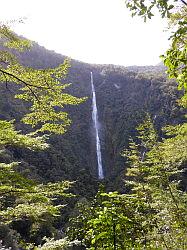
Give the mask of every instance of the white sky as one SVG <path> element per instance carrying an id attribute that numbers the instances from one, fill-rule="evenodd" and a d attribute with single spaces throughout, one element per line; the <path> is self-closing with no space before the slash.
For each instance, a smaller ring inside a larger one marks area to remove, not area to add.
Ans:
<path id="1" fill-rule="evenodd" d="M 57 52 L 88 63 L 99 63 L 123 65 L 153 65 L 160 62 L 159 55 L 163 53 L 168 47 L 168 34 L 162 31 L 166 28 L 166 24 L 161 18 L 157 17 L 145 24 L 140 17 L 132 18 L 130 13 L 125 6 L 124 0 L 0 0 L 0 19 L 14 19 L 26 17 L 24 24 L 13 24 L 12 28 L 19 34 L 37 42 L 47 48 Z"/>

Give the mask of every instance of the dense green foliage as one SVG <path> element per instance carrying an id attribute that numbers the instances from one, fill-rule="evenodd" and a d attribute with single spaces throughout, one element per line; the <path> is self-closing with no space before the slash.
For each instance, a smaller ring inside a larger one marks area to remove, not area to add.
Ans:
<path id="1" fill-rule="evenodd" d="M 48 221 L 52 221 L 52 217 L 59 216 L 61 210 L 65 205 L 61 198 L 70 196 L 64 192 L 69 188 L 70 184 L 68 181 L 43 184 L 27 178 L 20 172 L 18 168 L 19 162 L 12 161 L 8 156 L 7 151 L 7 146 L 18 147 L 33 150 L 43 150 L 50 146 L 46 142 L 46 136 L 39 136 L 37 132 L 43 132 L 47 131 L 61 134 L 65 132 L 66 127 L 71 123 L 67 113 L 60 109 L 69 104 L 74 105 L 83 101 L 83 100 L 62 92 L 69 85 L 61 83 L 60 79 L 64 78 L 67 72 L 68 64 L 67 62 L 54 69 L 37 70 L 30 67 L 22 66 L 15 55 L 10 49 L 16 49 L 21 51 L 26 47 L 31 46 L 29 41 L 20 38 L 15 35 L 5 26 L 0 26 L 0 38 L 2 49 L 0 52 L 1 63 L 0 64 L 0 78 L 1 84 L 15 84 L 20 85 L 16 98 L 29 102 L 31 112 L 25 114 L 22 120 L 33 127 L 38 127 L 32 133 L 24 134 L 14 128 L 13 121 L 0 120 L 0 148 L 2 162 L 0 164 L 0 205 L 1 211 L 0 213 L 1 223 L 13 224 L 17 221 L 28 221 L 32 224 L 31 231 Z M 62 201 L 55 204 L 57 199 Z"/>
<path id="2" fill-rule="evenodd" d="M 152 18 L 156 6 L 162 17 L 170 17 L 170 26 L 173 30 L 171 37 L 171 46 L 162 58 L 167 69 L 168 76 L 177 80 L 180 93 L 176 91 L 177 84 L 171 80 L 167 80 L 164 67 L 124 67 L 109 65 L 89 65 L 72 60 L 71 64 L 61 56 L 47 50 L 24 39 L 20 39 L 5 26 L 0 26 L 0 80 L 1 84 L 0 117 L 0 220 L 0 234 L 3 240 L 0 245 L 3 249 L 10 246 L 14 249 L 85 249 L 155 249 L 187 249 L 187 205 L 186 185 L 187 141 L 187 125 L 184 114 L 187 107 L 186 82 L 187 75 L 186 2 L 182 1 L 176 12 L 175 4 L 180 1 L 158 1 L 130 0 L 125 2 L 134 15 L 138 14 L 146 20 Z M 105 179 L 96 195 L 98 185 L 97 176 L 94 134 L 92 132 L 91 107 L 91 97 L 84 104 L 82 96 L 91 96 L 90 71 L 93 71 L 101 128 L 101 140 L 104 163 Z M 73 196 L 67 192 L 69 188 L 76 195 L 66 207 L 67 199 Z M 71 85 L 63 82 L 66 76 L 68 82 L 79 83 Z M 69 127 L 71 122 L 68 113 L 75 122 Z M 81 104 L 73 109 L 69 105 Z M 68 126 L 70 130 L 63 136 Z M 53 132 L 59 134 L 48 137 Z M 45 131 L 49 135 L 42 135 Z M 13 96 L 20 100 L 14 100 Z M 22 125 L 20 120 L 26 124 Z M 75 182 L 71 183 L 67 179 Z"/>
<path id="3" fill-rule="evenodd" d="M 156 132 L 149 116 L 143 123 L 137 127 L 138 135 L 135 143 L 132 139 L 129 144 L 129 148 L 122 153 L 128 160 L 129 166 L 126 173 L 126 185 L 130 187 L 130 194 L 119 194 L 116 192 L 105 193 L 100 190 L 94 201 L 90 203 L 83 202 L 78 205 L 79 217 L 76 213 L 72 218 L 68 233 L 71 240 L 77 238 L 90 249 L 186 249 L 187 245 L 186 237 L 187 235 L 187 209 L 186 205 L 187 197 L 186 192 L 180 189 L 180 175 L 182 171 L 181 167 L 183 163 L 187 161 L 187 145 L 186 141 L 187 137 L 183 133 L 184 147 L 181 151 L 181 138 L 179 142 L 180 133 L 175 137 L 158 142 Z"/>
<path id="4" fill-rule="evenodd" d="M 186 239 L 187 233 L 186 226 L 187 206 L 186 207 L 187 198 L 186 191 L 182 191 L 181 179 L 184 171 L 187 160 L 187 123 L 182 123 L 175 126 L 165 126 L 162 136 L 158 135 L 148 115 L 146 120 L 137 127 L 137 134 L 136 138 L 130 138 L 128 148 L 122 152 L 127 159 L 128 165 L 126 173 L 126 186 L 129 190 L 129 194 L 119 194 L 115 192 L 107 193 L 99 192 L 93 202 L 85 204 L 81 202 L 78 206 L 79 214 L 85 216 L 73 216 L 71 222 L 68 232 L 70 239 L 78 238 L 86 245 L 88 249 L 187 249 L 187 243 Z M 183 107 L 187 108 L 186 101 L 186 72 L 187 66 L 186 55 L 186 17 L 184 8 L 177 18 L 173 17 L 176 22 L 177 19 L 177 31 L 171 36 L 172 42 L 171 47 L 163 57 L 165 64 L 168 68 L 169 77 L 177 79 L 180 89 L 184 88 L 184 94 L 179 102 Z M 137 14 L 144 17 L 145 20 L 153 16 L 152 9 L 155 5 L 159 10 L 163 17 L 170 15 L 170 10 L 174 8 L 174 5 L 170 5 L 169 1 L 127 1 L 127 6 L 133 11 L 133 15 Z M 185 5 L 187 5 L 186 1 L 180 1 Z"/>
<path id="5" fill-rule="evenodd" d="M 111 179 L 108 183 L 112 189 L 117 187 L 122 188 L 121 180 L 124 172 L 124 160 L 120 154 L 124 147 L 127 146 L 129 136 L 134 134 L 135 128 L 139 122 L 143 120 L 146 111 L 157 117 L 155 121 L 158 129 L 168 123 L 178 123 L 183 119 L 181 109 L 176 104 L 177 94 L 175 82 L 167 80 L 164 72 L 164 68 L 159 66 L 155 67 L 117 67 L 113 65 L 91 65 L 78 62 L 72 60 L 70 70 L 66 80 L 73 83 L 67 90 L 69 94 L 89 97 L 87 101 L 77 106 L 64 108 L 68 111 L 73 122 L 66 133 L 62 136 L 51 136 L 49 139 L 50 147 L 43 152 L 38 152 L 34 153 L 19 149 L 14 150 L 14 154 L 19 162 L 21 160 L 29 163 L 32 168 L 36 165 L 35 172 L 44 180 L 54 181 L 63 179 L 78 180 L 77 185 L 80 184 L 80 188 L 75 188 L 76 193 L 79 192 L 84 195 L 88 194 L 94 195 L 96 189 L 97 175 L 95 152 L 94 134 L 92 130 L 91 107 L 91 102 L 90 71 L 93 72 L 99 111 L 99 121 L 101 125 L 101 133 L 102 151 L 106 176 Z M 18 55 L 21 63 L 30 67 L 54 67 L 62 61 L 64 57 L 47 50 L 34 43 L 30 51 L 26 51 Z M 16 124 L 19 129 L 23 129 L 23 125 L 18 121 L 27 111 L 27 107 L 18 100 L 13 99 L 14 92 L 11 93 L 4 85 L 0 90 L 2 98 L 0 101 L 1 113 L 2 117 L 16 120 Z M 87 188 L 87 183 L 91 184 Z"/>
<path id="6" fill-rule="evenodd" d="M 60 81 L 66 77 L 69 64 L 67 60 L 64 63 L 53 69 L 40 69 L 40 70 L 29 67 L 22 66 L 18 61 L 15 55 L 7 50 L 1 50 L 0 56 L 1 60 L 0 71 L 0 81 L 8 83 L 13 82 L 20 85 L 19 93 L 15 97 L 33 104 L 30 108 L 31 112 L 26 114 L 23 118 L 23 122 L 32 126 L 33 127 L 37 127 L 37 131 L 43 132 L 47 131 L 62 134 L 65 132 L 66 128 L 70 123 L 70 120 L 67 113 L 61 110 L 66 105 L 75 105 L 83 101 L 83 99 L 80 99 L 67 94 L 62 91 L 70 84 L 65 84 Z M 27 40 L 20 39 L 13 34 L 5 25 L 0 28 L 0 33 L 1 43 L 6 47 L 16 49 L 23 49 L 23 46 L 29 45 Z"/>
<path id="7" fill-rule="evenodd" d="M 186 14 L 187 10 L 187 2 L 184 0 L 171 0 L 173 1 L 167 0 L 168 1 L 162 0 L 147 1 L 143 0 L 126 0 L 126 5 L 131 11 L 133 16 L 138 15 L 144 18 L 144 22 L 145 20 L 150 19 L 154 16 L 154 9 L 156 8 L 161 14 L 162 18 L 166 17 L 170 19 L 170 23 L 172 23 L 172 35 L 170 36 L 171 44 L 170 48 L 167 50 L 166 54 L 162 56 L 164 63 L 167 68 L 167 73 L 170 78 L 175 78 L 179 85 L 179 89 L 184 88 L 185 93 L 187 90 L 187 85 L 186 81 L 187 77 L 187 18 Z M 184 97 L 186 100 L 186 95 Z"/>
<path id="8" fill-rule="evenodd" d="M 96 88 L 100 121 L 102 126 L 102 150 L 104 158 L 104 164 L 106 176 L 105 182 L 108 191 L 117 189 L 121 191 L 129 190 L 129 187 L 124 185 L 122 181 L 124 178 L 124 158 L 120 155 L 123 149 L 128 146 L 128 140 L 129 136 L 135 137 L 137 133 L 135 128 L 146 116 L 145 111 L 151 113 L 152 117 L 156 116 L 155 125 L 159 133 L 159 138 L 163 133 L 160 128 L 168 123 L 179 123 L 183 121 L 181 108 L 176 105 L 177 94 L 175 81 L 167 81 L 163 67 L 132 67 L 126 68 L 122 67 L 89 65 L 78 62 L 72 60 L 67 81 L 75 83 L 69 87 L 69 94 L 80 96 L 90 96 L 91 89 L 89 82 L 90 71 L 94 72 L 94 81 Z M 16 167 L 26 177 L 28 176 L 41 182 L 51 181 L 54 182 L 68 179 L 76 182 L 70 190 L 79 196 L 62 209 L 62 216 L 54 221 L 52 218 L 46 221 L 34 222 L 30 227 L 30 221 L 18 220 L 18 224 L 14 223 L 13 228 L 20 233 L 27 242 L 34 242 L 41 245 L 43 236 L 56 237 L 57 234 L 53 225 L 56 224 L 57 228 L 65 230 L 69 214 L 74 210 L 74 202 L 80 199 L 80 196 L 85 196 L 89 199 L 95 195 L 97 188 L 97 171 L 95 161 L 94 140 L 92 132 L 91 107 L 91 101 L 89 98 L 86 102 L 72 108 L 65 108 L 71 116 L 73 122 L 68 131 L 62 136 L 51 136 L 48 141 L 51 145 L 46 148 L 44 152 L 36 151 L 34 152 L 17 147 L 18 145 L 6 147 L 8 162 L 16 161 L 21 163 Z M 29 127 L 24 127 L 19 121 L 29 108 L 27 104 L 23 105 L 19 100 L 14 101 L 13 97 L 17 90 L 12 87 L 12 92 L 9 91 L 10 83 L 7 90 L 5 83 L 0 90 L 2 98 L 0 106 L 2 118 L 15 119 L 17 128 L 27 131 L 28 136 Z M 29 67 L 56 67 L 64 58 L 61 56 L 46 50 L 35 44 L 34 43 L 30 51 L 25 51 L 17 55 L 21 63 Z M 129 247 L 132 242 L 128 240 L 128 232 L 124 239 L 123 234 L 119 233 L 119 228 L 118 232 L 121 238 L 120 241 L 129 242 Z M 127 202 L 128 210 L 132 201 L 120 198 L 120 204 Z M 84 227 L 78 227 L 77 231 L 86 235 L 87 231 Z M 135 234 L 139 235 L 138 230 L 141 225 L 137 223 L 137 229 L 131 228 Z M 112 241 L 112 229 L 108 228 L 109 236 L 110 243 Z M 63 199 L 57 198 L 57 204 L 64 204 Z M 125 220 L 126 215 L 122 215 L 121 222 Z M 109 200 L 107 192 L 103 197 Z M 116 202 L 116 211 L 123 208 L 118 207 Z M 100 212 L 95 204 L 94 210 Z M 29 134 L 37 138 L 38 136 L 33 133 Z M 134 211 L 132 206 L 131 215 L 131 218 Z M 69 240 L 78 239 L 82 238 L 76 237 Z M 88 239 L 93 236 L 90 232 Z M 23 235 L 23 226 L 26 233 Z M 76 216 L 82 217 L 82 212 L 81 214 Z M 110 201 L 107 206 L 111 206 Z"/>

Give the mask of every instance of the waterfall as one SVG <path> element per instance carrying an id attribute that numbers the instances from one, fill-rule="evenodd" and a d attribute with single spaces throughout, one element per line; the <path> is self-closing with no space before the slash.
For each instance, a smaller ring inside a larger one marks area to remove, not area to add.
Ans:
<path id="1" fill-rule="evenodd" d="M 104 177 L 102 164 L 101 149 L 99 134 L 98 114 L 97 109 L 96 97 L 95 90 L 93 82 L 93 75 L 91 71 L 91 77 L 92 95 L 92 118 L 95 130 L 96 142 L 96 149 L 97 157 L 98 173 L 98 177 L 99 179 L 103 179 Z"/>

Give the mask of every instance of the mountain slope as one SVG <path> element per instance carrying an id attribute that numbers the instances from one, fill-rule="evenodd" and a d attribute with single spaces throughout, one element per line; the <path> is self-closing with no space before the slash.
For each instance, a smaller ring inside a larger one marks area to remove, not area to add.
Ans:
<path id="1" fill-rule="evenodd" d="M 44 152 L 33 153 L 25 150 L 11 149 L 15 158 L 24 161 L 24 166 L 29 170 L 35 170 L 34 175 L 44 181 L 49 180 L 54 181 L 64 179 L 77 180 L 77 186 L 80 187 L 74 191 L 80 194 L 85 194 L 92 195 L 97 185 L 97 166 L 96 161 L 95 138 L 92 121 L 91 113 L 92 109 L 91 104 L 91 95 L 90 72 L 93 72 L 99 116 L 100 128 L 101 146 L 105 178 L 108 188 L 122 188 L 121 180 L 124 178 L 125 160 L 120 155 L 123 148 L 128 146 L 128 138 L 136 134 L 135 128 L 139 122 L 143 120 L 146 112 L 150 113 L 154 119 L 155 125 L 161 134 L 160 128 L 168 123 L 178 123 L 181 119 L 182 113 L 176 104 L 177 95 L 175 82 L 166 80 L 163 66 L 138 67 L 134 66 L 125 68 L 125 67 L 110 65 L 93 65 L 71 60 L 71 67 L 66 82 L 71 82 L 72 84 L 67 91 L 73 95 L 81 97 L 85 96 L 89 98 L 82 104 L 66 109 L 69 113 L 72 120 L 72 124 L 68 131 L 62 136 L 52 135 L 49 141 L 52 146 Z M 40 68 L 54 67 L 63 62 L 66 57 L 47 50 L 34 42 L 32 49 L 23 53 L 16 53 L 24 65 Z M 3 86 L 0 91 L 1 100 L 0 102 L 1 118 L 16 119 L 17 127 L 24 130 L 29 128 L 22 125 L 19 121 L 22 115 L 27 109 L 27 105 L 13 98 L 16 87 L 10 90 Z"/>

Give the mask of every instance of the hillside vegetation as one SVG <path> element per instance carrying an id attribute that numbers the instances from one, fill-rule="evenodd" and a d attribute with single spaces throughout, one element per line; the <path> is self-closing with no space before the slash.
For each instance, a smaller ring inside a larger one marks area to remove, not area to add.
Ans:
<path id="1" fill-rule="evenodd" d="M 126 5 L 134 15 L 142 16 L 145 21 L 154 15 L 154 8 L 158 9 L 162 17 L 169 17 L 174 30 L 170 38 L 171 44 L 165 55 L 161 56 L 165 66 L 161 64 L 154 66 L 135 66 L 127 67 L 111 65 L 95 65 L 68 59 L 14 34 L 6 25 L 0 24 L 0 185 L 0 248 L 44 250 L 77 249 L 103 250 L 141 249 L 162 250 L 168 249 L 187 250 L 187 176 L 186 172 L 187 156 L 187 124 L 186 120 L 187 96 L 186 79 L 187 75 L 186 18 L 186 1 L 181 1 L 177 9 L 170 1 L 144 1 L 128 0 Z M 99 125 L 95 117 L 95 128 L 99 127 L 104 174 L 104 178 L 99 180 L 97 170 L 96 137 L 98 138 L 92 119 L 92 98 L 96 94 Z M 92 74 L 94 88 L 90 78 Z"/>

